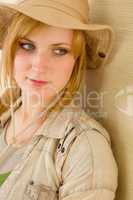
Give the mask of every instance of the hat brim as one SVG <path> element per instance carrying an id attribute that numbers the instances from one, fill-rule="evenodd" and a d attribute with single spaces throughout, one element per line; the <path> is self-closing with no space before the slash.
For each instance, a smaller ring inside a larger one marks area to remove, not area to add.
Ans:
<path id="1" fill-rule="evenodd" d="M 87 46 L 86 44 L 87 49 L 88 61 L 89 65 L 88 68 L 96 68 L 110 61 L 109 56 L 111 52 L 112 46 L 114 39 L 114 33 L 111 27 L 107 25 L 97 24 L 92 23 L 88 24 L 84 23 L 81 23 L 81 21 L 74 17 L 70 15 L 66 12 L 62 12 L 62 10 L 58 9 L 54 9 L 54 8 L 50 6 L 43 7 L 37 6 L 39 7 L 32 7 L 32 11 L 30 6 L 29 8 L 26 4 L 26 6 L 22 6 L 20 5 L 19 7 L 14 4 L 6 3 L 0 3 L 0 48 L 2 48 L 3 39 L 4 37 L 4 33 L 7 28 L 8 21 L 9 19 L 9 22 L 13 15 L 14 14 L 18 11 L 32 18 L 52 26 L 63 28 L 78 30 L 81 30 L 85 32 L 86 36 Z M 38 13 L 37 11 L 38 8 Z"/>

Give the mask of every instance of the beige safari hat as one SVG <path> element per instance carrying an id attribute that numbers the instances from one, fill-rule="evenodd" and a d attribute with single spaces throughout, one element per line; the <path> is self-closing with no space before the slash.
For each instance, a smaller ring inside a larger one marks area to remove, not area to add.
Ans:
<path id="1" fill-rule="evenodd" d="M 32 18 L 47 24 L 58 27 L 71 29 L 82 30 L 85 34 L 86 42 L 86 46 L 88 67 L 94 69 L 106 63 L 110 60 L 109 58 L 113 44 L 114 38 L 114 33 L 112 29 L 109 25 L 99 24 L 95 24 L 91 22 L 90 9 L 90 4 L 88 0 L 11 0 L 9 4 L 9 0 L 0 0 L 0 46 L 1 50 L 4 39 L 5 34 L 8 27 L 8 25 L 14 14 L 18 11 Z"/>

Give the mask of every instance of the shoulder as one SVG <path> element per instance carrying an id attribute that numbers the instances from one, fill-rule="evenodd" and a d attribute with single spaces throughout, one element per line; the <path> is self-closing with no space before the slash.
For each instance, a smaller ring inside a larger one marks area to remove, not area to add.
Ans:
<path id="1" fill-rule="evenodd" d="M 84 177 L 85 175 L 86 179 L 84 181 L 88 184 L 87 180 L 92 180 L 89 182 L 93 182 L 95 186 L 93 187 L 99 187 L 101 186 L 109 189 L 115 191 L 117 184 L 117 175 L 118 171 L 116 162 L 111 148 L 111 144 L 109 134 L 105 128 L 98 122 L 94 119 L 90 117 L 82 110 L 82 112 L 73 120 L 73 124 L 75 124 L 75 134 L 77 134 L 67 154 L 67 158 L 64 165 L 63 170 L 63 176 L 66 180 L 70 178 L 75 176 L 75 178 Z M 91 179 L 89 177 L 90 175 Z"/>
<path id="2" fill-rule="evenodd" d="M 81 108 L 77 110 L 73 116 L 74 116 L 72 121 L 73 123 L 73 124 L 77 130 L 82 130 L 79 132 L 82 132 L 88 136 L 91 137 L 94 133 L 97 134 L 101 135 L 106 139 L 109 144 L 110 145 L 111 145 L 111 141 L 110 136 L 107 130 L 96 120 L 90 116 Z"/>
<path id="3" fill-rule="evenodd" d="M 99 161 L 99 166 L 101 165 L 102 168 L 102 162 L 104 166 L 103 166 L 104 168 L 106 163 L 110 168 L 113 164 L 116 168 L 116 164 L 112 149 L 111 144 L 111 139 L 109 133 L 98 121 L 91 117 L 82 109 L 80 112 L 79 117 L 78 116 L 75 120 L 75 126 L 76 124 L 79 130 L 80 130 L 76 137 L 75 144 L 73 144 L 73 148 L 77 148 L 77 153 L 79 149 L 79 154 L 81 153 L 82 155 L 83 151 L 87 153 L 88 152 L 91 157 L 90 157 L 93 161 L 97 162 L 96 167 Z M 76 144 L 77 142 L 78 144 L 78 145 Z"/>

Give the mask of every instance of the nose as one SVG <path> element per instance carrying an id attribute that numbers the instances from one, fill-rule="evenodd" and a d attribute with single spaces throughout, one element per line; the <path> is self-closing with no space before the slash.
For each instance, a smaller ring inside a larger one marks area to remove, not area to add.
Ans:
<path id="1" fill-rule="evenodd" d="M 41 73 L 42 72 L 46 71 L 49 66 L 50 61 L 49 56 L 45 53 L 40 53 L 42 54 L 39 53 L 35 55 L 34 56 L 32 63 L 32 68 L 33 70 Z"/>

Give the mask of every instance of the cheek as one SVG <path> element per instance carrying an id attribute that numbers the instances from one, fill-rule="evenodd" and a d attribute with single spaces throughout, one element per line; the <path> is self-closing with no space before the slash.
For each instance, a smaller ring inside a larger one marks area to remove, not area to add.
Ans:
<path id="1" fill-rule="evenodd" d="M 58 70 L 56 72 L 57 82 L 60 84 L 64 84 L 64 85 L 68 82 L 70 78 L 75 64 L 75 60 L 73 59 L 69 59 L 71 60 L 66 60 L 65 62 L 65 60 L 62 62 L 57 66 Z"/>
<path id="2" fill-rule="evenodd" d="M 21 56 L 22 57 L 16 56 L 15 60 L 14 61 L 14 68 L 13 72 L 15 77 L 18 78 L 16 77 L 21 77 L 22 76 L 23 77 L 26 73 L 28 69 L 28 63 L 26 58 Z"/>

